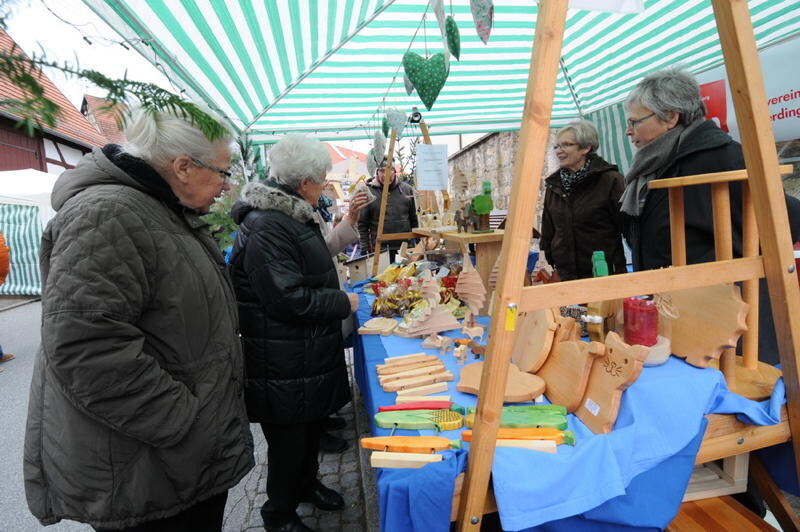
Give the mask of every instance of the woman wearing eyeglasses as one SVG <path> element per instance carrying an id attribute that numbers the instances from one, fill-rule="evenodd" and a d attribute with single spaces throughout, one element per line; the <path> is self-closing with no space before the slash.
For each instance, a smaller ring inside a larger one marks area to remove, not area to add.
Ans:
<path id="1" fill-rule="evenodd" d="M 625 236 L 632 249 L 634 269 L 638 271 L 666 267 L 672 265 L 668 201 L 668 192 L 664 189 L 648 190 L 648 182 L 652 180 L 736 170 L 745 168 L 741 146 L 711 120 L 705 120 L 705 109 L 696 80 L 690 73 L 676 69 L 667 69 L 649 75 L 642 80 L 626 99 L 625 108 L 628 116 L 626 133 L 637 150 L 631 168 L 625 178 L 625 189 L 621 201 Z M 691 264 L 712 261 L 715 257 L 712 203 L 710 185 L 697 185 L 683 188 L 687 263 Z M 761 360 L 777 363 L 777 352 L 773 326 L 763 326 L 772 322 L 766 287 L 762 282 L 759 349 Z M 734 256 L 741 257 L 742 187 L 740 181 L 729 183 L 730 193 Z M 786 196 L 793 241 L 800 237 L 800 200 Z"/>
<path id="2" fill-rule="evenodd" d="M 594 124 L 584 120 L 578 120 L 570 123 L 559 131 L 554 149 L 560 168 L 545 180 L 546 189 L 542 219 L 540 247 L 560 280 L 580 279 L 592 276 L 592 252 L 604 251 L 610 273 L 620 273 L 625 271 L 625 259 L 622 244 L 618 202 L 623 189 L 623 178 L 615 166 L 602 159 L 596 152 L 599 146 L 598 134 Z"/>
<path id="3" fill-rule="evenodd" d="M 300 135 L 287 135 L 270 150 L 270 181 L 247 184 L 232 211 L 233 219 L 240 227 L 231 259 L 233 283 L 236 291 L 248 379 L 245 394 L 250 421 L 260 423 L 268 444 L 267 500 L 260 510 L 267 531 L 309 531 L 296 513 L 299 502 L 310 502 L 320 509 L 330 511 L 343 509 L 345 502 L 339 493 L 323 485 L 318 478 L 318 453 L 325 420 L 351 400 L 344 353 L 341 322 L 358 308 L 358 296 L 340 289 L 338 277 L 327 243 L 312 214 L 323 190 L 327 171 L 331 168 L 330 155 L 322 143 L 313 138 Z"/>

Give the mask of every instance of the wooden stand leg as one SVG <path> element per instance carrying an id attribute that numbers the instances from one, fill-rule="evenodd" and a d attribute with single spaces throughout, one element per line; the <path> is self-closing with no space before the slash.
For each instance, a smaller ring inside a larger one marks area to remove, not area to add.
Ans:
<path id="1" fill-rule="evenodd" d="M 795 511 L 789 504 L 785 497 L 757 456 L 751 456 L 750 465 L 750 476 L 761 494 L 770 510 L 773 514 L 784 532 L 792 531 L 797 532 L 800 528 L 800 519 Z"/>
<path id="2" fill-rule="evenodd" d="M 481 277 L 484 287 L 489 287 L 489 282 L 493 268 L 501 251 L 502 245 L 502 241 L 488 242 L 475 244 L 476 254 L 476 269 Z M 482 315 L 488 313 L 489 299 L 487 298 L 481 311 Z"/>

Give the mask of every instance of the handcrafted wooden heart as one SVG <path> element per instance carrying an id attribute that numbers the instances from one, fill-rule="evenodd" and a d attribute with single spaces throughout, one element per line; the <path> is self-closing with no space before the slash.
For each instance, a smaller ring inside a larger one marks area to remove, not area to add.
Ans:
<path id="1" fill-rule="evenodd" d="M 504 402 L 522 402 L 529 401 L 545 392 L 545 381 L 539 377 L 523 372 L 511 362 L 509 368 L 504 395 Z M 459 381 L 456 387 L 458 391 L 478 395 L 483 367 L 483 362 L 481 361 L 463 367 L 460 371 Z"/>
<path id="2" fill-rule="evenodd" d="M 429 58 L 425 59 L 415 52 L 409 51 L 404 54 L 402 63 L 404 67 L 405 73 L 428 110 L 430 111 L 446 81 L 448 74 L 444 55 L 440 53 L 435 54 Z"/>
<path id="3" fill-rule="evenodd" d="M 453 55 L 457 60 L 460 59 L 460 35 L 457 23 L 452 16 L 447 16 L 445 24 L 445 29 L 448 48 Z"/>

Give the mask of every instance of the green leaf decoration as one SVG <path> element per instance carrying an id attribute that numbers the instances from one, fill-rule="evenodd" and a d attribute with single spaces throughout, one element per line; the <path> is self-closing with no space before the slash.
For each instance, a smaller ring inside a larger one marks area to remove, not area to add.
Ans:
<path id="1" fill-rule="evenodd" d="M 382 123 L 382 130 L 385 138 L 389 136 L 389 131 L 390 127 L 388 121 L 386 117 L 384 117 Z"/>
<path id="2" fill-rule="evenodd" d="M 402 63 L 404 67 L 405 73 L 428 110 L 431 110 L 433 105 L 445 83 L 448 76 L 448 71 L 445 62 L 445 58 L 443 53 L 438 53 L 427 59 L 422 58 L 419 54 L 409 51 L 404 54 Z"/>
<path id="3" fill-rule="evenodd" d="M 445 28 L 447 40 L 447 44 L 450 51 L 457 60 L 460 60 L 460 35 L 458 26 L 452 16 L 447 16 L 445 24 L 446 28 Z"/>

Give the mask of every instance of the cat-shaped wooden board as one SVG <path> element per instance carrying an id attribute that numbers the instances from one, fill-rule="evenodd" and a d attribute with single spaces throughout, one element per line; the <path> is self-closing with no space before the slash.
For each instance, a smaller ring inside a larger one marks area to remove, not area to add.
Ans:
<path id="1" fill-rule="evenodd" d="M 569 413 L 573 412 L 578 408 L 585 393 L 592 367 L 598 358 L 605 354 L 605 345 L 599 342 L 565 341 L 554 345 L 551 353 L 537 374 L 545 380 L 546 386 L 546 395 L 552 404 L 564 406 Z"/>
<path id="2" fill-rule="evenodd" d="M 619 411 L 622 394 L 638 377 L 642 371 L 643 363 L 649 352 L 649 348 L 641 345 L 630 346 L 622 341 L 618 334 L 610 331 L 606 338 L 604 356 L 596 360 L 592 367 L 585 394 L 575 414 L 594 434 L 611 432 Z"/>

